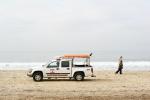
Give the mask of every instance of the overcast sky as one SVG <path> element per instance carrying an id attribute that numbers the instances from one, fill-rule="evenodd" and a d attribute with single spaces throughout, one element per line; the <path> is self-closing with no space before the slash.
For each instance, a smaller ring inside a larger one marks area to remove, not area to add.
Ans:
<path id="1" fill-rule="evenodd" d="M 51 51 L 97 51 L 101 50 L 112 51 L 141 51 L 141 52 L 150 50 L 150 0 L 0 0 L 0 54 L 9 53 L 20 52 L 24 53 L 39 52 L 49 52 L 54 53 Z"/>

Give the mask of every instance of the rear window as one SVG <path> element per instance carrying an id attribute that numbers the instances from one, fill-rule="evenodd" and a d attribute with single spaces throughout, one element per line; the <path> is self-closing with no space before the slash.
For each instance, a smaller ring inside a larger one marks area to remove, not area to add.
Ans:
<path id="1" fill-rule="evenodd" d="M 64 67 L 69 67 L 69 61 L 62 61 L 61 66 Z"/>

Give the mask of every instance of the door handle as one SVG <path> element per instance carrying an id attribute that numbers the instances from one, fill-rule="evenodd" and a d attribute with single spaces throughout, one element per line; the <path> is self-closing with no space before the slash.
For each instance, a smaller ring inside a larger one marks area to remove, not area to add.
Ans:
<path id="1" fill-rule="evenodd" d="M 70 68 L 67 68 L 68 71 Z"/>
<path id="2" fill-rule="evenodd" d="M 56 70 L 59 70 L 59 68 L 56 68 Z"/>

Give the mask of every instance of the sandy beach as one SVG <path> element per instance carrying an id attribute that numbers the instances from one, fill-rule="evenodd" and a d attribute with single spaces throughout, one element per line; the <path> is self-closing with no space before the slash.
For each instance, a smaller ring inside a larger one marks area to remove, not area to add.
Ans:
<path id="1" fill-rule="evenodd" d="M 150 100 L 150 72 L 148 71 L 124 72 L 124 74 L 122 75 L 115 75 L 113 71 L 97 71 L 96 74 L 97 78 L 87 78 L 83 81 L 79 82 L 77 82 L 73 80 L 64 79 L 58 80 L 55 79 L 51 80 L 45 80 L 41 82 L 34 82 L 31 78 L 26 76 L 26 71 L 2 71 L 1 69 L 0 74 L 1 78 L 0 79 L 0 100 Z"/>

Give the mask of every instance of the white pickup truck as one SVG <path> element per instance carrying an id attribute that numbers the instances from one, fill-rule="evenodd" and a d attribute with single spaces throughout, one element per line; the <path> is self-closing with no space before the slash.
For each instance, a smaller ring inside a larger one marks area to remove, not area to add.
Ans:
<path id="1" fill-rule="evenodd" d="M 52 61 L 51 61 L 47 64 L 40 67 L 37 67 L 29 69 L 28 74 L 27 72 L 27 76 L 33 77 L 33 80 L 36 81 L 41 81 L 45 78 L 51 79 L 52 78 L 71 78 L 69 79 L 73 78 L 78 81 L 80 81 L 84 80 L 84 77 L 88 77 L 89 76 L 94 77 L 93 71 L 93 67 L 90 64 L 90 58 L 91 54 L 89 55 L 85 54 L 81 54 L 77 55 L 77 54 L 75 55 L 66 55 L 59 57 L 56 59 Z M 79 58 L 85 59 L 85 63 L 83 64 L 74 64 L 74 62 L 76 58 L 79 59 L 77 58 L 81 59 Z"/>

